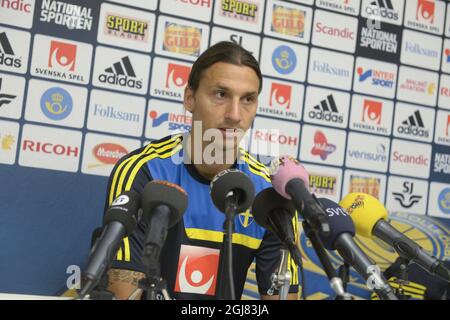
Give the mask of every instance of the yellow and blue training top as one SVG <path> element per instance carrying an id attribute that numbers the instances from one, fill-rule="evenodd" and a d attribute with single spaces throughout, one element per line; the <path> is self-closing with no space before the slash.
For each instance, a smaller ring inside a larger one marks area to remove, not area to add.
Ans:
<path id="1" fill-rule="evenodd" d="M 182 299 L 215 299 L 219 266 L 219 257 L 223 236 L 223 230 L 225 215 L 216 209 L 210 197 L 209 188 L 210 181 L 199 175 L 194 165 L 183 161 L 185 135 L 180 134 L 163 138 L 134 151 L 121 159 L 114 168 L 109 178 L 107 198 L 105 208 L 123 191 L 134 190 L 140 193 L 150 180 L 164 180 L 181 186 L 188 193 L 188 206 L 181 221 L 169 230 L 165 244 L 161 254 L 161 266 L 162 276 L 166 281 L 171 298 Z M 250 209 L 237 215 L 235 219 L 235 232 L 233 236 L 233 266 L 236 296 L 241 298 L 249 266 L 256 259 L 256 276 L 260 294 L 266 294 L 271 286 L 270 276 L 279 267 L 281 243 L 276 236 L 256 223 Z M 141 257 L 145 235 L 146 225 L 141 221 L 133 234 L 129 237 L 125 238 L 115 260 L 112 264 L 112 268 L 144 272 Z M 256 194 L 272 185 L 266 167 L 247 152 L 241 149 L 235 167 L 249 176 L 254 185 Z M 294 262 L 290 258 L 291 282 L 290 293 L 298 292 L 298 270 Z M 295 233 L 298 237 L 298 220 L 297 216 L 293 218 Z"/>

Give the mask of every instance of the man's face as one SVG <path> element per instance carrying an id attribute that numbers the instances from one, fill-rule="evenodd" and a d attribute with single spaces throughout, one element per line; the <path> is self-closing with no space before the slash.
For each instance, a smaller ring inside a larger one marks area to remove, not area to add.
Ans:
<path id="1" fill-rule="evenodd" d="M 215 132 L 215 136 L 220 137 L 219 141 L 214 140 L 214 145 L 220 148 L 226 149 L 237 148 L 244 134 L 250 127 L 256 113 L 258 98 L 258 91 L 260 82 L 258 76 L 252 68 L 245 66 L 239 66 L 223 62 L 219 62 L 214 64 L 203 72 L 198 89 L 194 92 L 187 87 L 185 91 L 184 104 L 186 109 L 191 112 L 193 121 L 201 121 L 202 125 L 202 137 L 207 137 L 209 132 Z"/>

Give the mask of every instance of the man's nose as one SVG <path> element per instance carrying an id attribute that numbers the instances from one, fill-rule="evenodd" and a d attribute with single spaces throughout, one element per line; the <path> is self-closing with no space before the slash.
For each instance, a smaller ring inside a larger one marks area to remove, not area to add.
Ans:
<path id="1" fill-rule="evenodd" d="M 233 98 L 230 103 L 227 107 L 225 115 L 225 119 L 228 121 L 232 123 L 239 123 L 241 120 L 240 103 L 240 99 L 238 98 Z"/>

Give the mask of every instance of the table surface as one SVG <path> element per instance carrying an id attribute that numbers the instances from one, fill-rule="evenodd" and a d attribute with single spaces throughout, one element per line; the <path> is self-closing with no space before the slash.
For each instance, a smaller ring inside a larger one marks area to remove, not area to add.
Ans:
<path id="1" fill-rule="evenodd" d="M 69 297 L 53 296 L 48 296 L 32 295 L 16 294 L 0 293 L 0 300 L 67 300 L 74 299 Z"/>

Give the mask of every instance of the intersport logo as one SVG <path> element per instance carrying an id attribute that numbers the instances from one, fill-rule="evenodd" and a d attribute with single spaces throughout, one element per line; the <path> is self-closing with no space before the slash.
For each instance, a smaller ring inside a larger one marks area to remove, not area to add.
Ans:
<path id="1" fill-rule="evenodd" d="M 394 84 L 395 74 L 393 73 L 382 71 L 383 70 L 369 69 L 365 70 L 364 68 L 359 68 L 358 67 L 357 72 L 359 76 L 359 81 L 362 82 L 369 81 L 372 85 L 377 86 L 391 88 L 395 85 Z"/>

